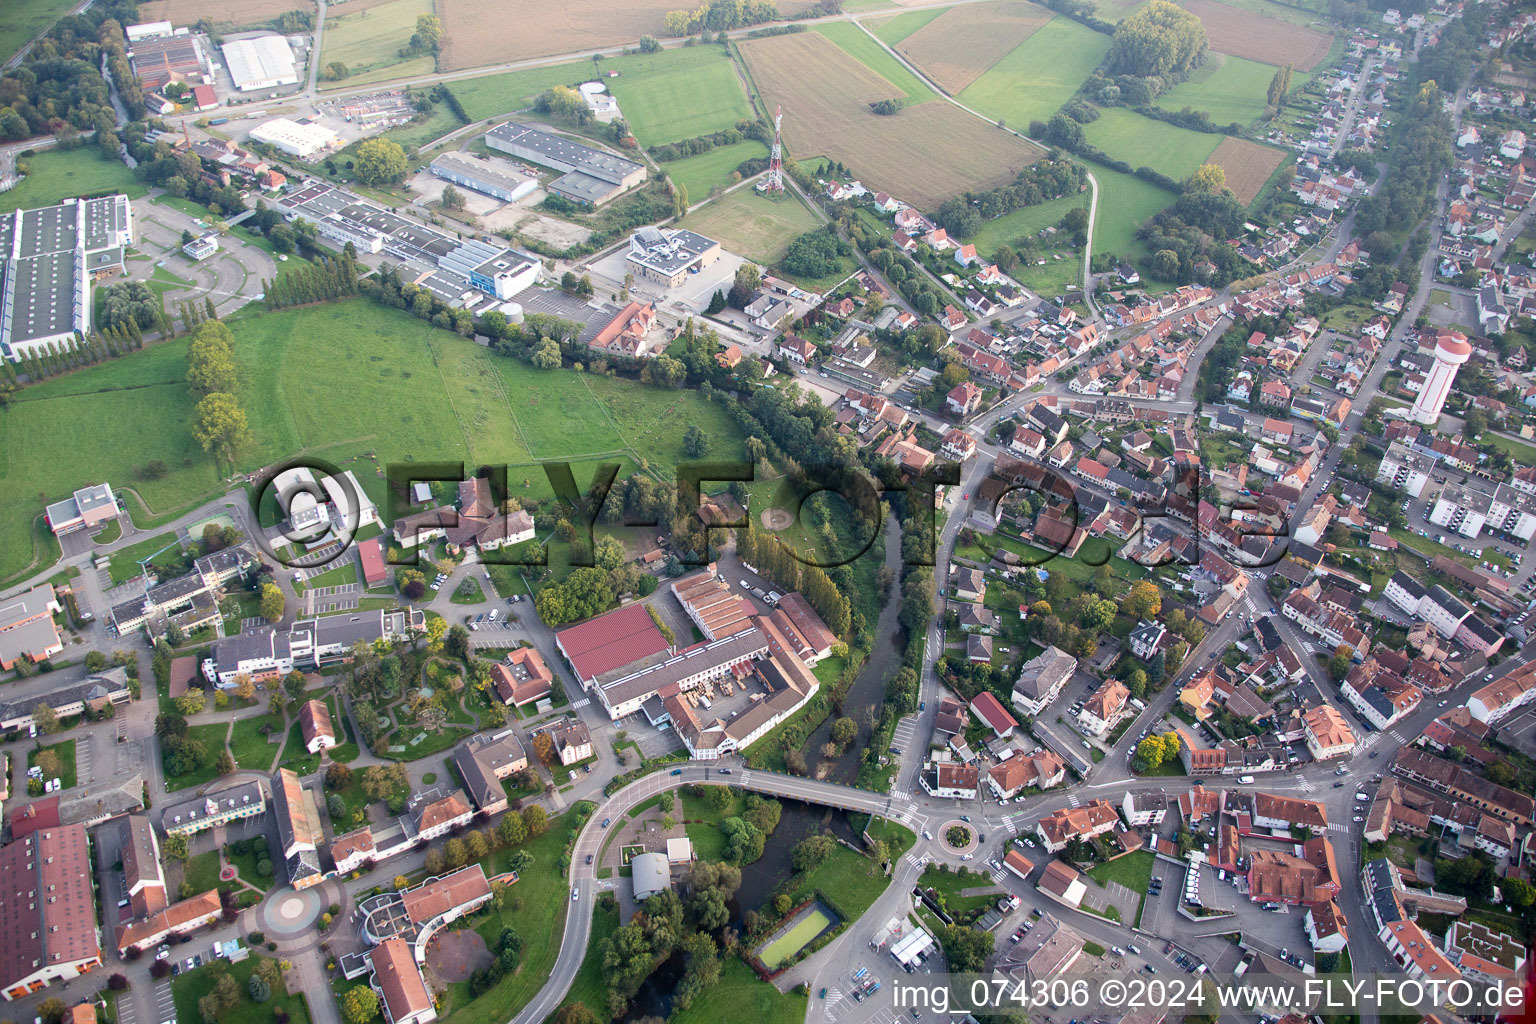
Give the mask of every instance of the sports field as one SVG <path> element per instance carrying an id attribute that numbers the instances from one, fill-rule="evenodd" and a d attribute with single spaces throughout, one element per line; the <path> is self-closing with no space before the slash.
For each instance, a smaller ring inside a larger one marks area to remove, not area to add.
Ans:
<path id="1" fill-rule="evenodd" d="M 772 970 L 799 951 L 834 923 L 832 917 L 817 903 L 805 910 L 791 928 L 762 949 L 759 956 L 765 966 Z"/>
<path id="2" fill-rule="evenodd" d="M 418 15 L 433 13 L 430 0 L 390 0 L 377 6 L 351 12 L 344 5 L 327 17 L 323 36 L 321 66 L 337 61 L 345 63 L 350 71 L 367 73 L 405 62 L 398 51 L 410 41 Z M 409 58 L 413 63 L 423 58 Z"/>
<path id="3" fill-rule="evenodd" d="M 218 27 L 227 30 L 242 27 L 254 27 L 271 21 L 288 11 L 299 10 L 315 13 L 316 6 L 313 0 L 150 0 L 138 6 L 138 18 L 141 23 L 166 20 L 177 26 L 190 25 L 206 17 Z"/>
<path id="4" fill-rule="evenodd" d="M 1065 17 L 1055 17 L 1003 57 L 960 94 L 960 101 L 984 114 L 1000 120 L 1016 130 L 1024 131 L 1031 120 L 1046 120 L 1072 96 L 1102 60 L 1110 45 L 1110 38 Z"/>
<path id="5" fill-rule="evenodd" d="M 750 159 L 768 157 L 768 147 L 755 140 L 746 140 L 742 142 L 716 148 L 705 153 L 661 165 L 673 181 L 686 187 L 691 201 L 696 202 L 706 197 L 713 186 L 727 187 L 732 184 L 731 177 L 738 165 Z"/>
<path id="6" fill-rule="evenodd" d="M 1328 54 L 1332 41 L 1330 35 L 1302 25 L 1285 22 L 1253 10 L 1245 10 L 1212 0 L 1181 0 L 1182 7 L 1199 17 L 1204 24 L 1211 50 L 1276 65 L 1292 63 L 1297 70 L 1310 71 Z"/>
<path id="7" fill-rule="evenodd" d="M 865 19 L 861 22 L 878 38 L 887 44 L 893 46 L 945 12 L 946 8 L 933 8 L 886 16 Z"/>
<path id="8" fill-rule="evenodd" d="M 1194 131 L 1149 118 L 1124 108 L 1104 108 L 1099 118 L 1083 127 L 1086 140 L 1113 158 L 1125 161 L 1133 167 L 1148 166 L 1177 180 L 1187 177 L 1203 163 L 1221 140 L 1222 136 Z"/>
<path id="9" fill-rule="evenodd" d="M 1213 52 L 1208 55 L 1207 66 L 1197 69 L 1188 80 L 1175 86 L 1157 99 L 1157 105 L 1165 110 L 1178 111 L 1186 107 L 1207 113 L 1216 124 L 1225 125 L 1235 122 L 1246 126 L 1260 119 L 1266 110 L 1268 87 L 1277 69 L 1273 66 L 1242 58 Z M 1308 76 L 1298 73 L 1293 76 L 1293 86 L 1298 88 Z"/>
<path id="10" fill-rule="evenodd" d="M 550 492 L 538 460 L 571 459 L 578 482 L 585 485 L 597 460 L 618 461 L 629 474 L 643 457 L 655 472 L 668 473 L 684 456 L 678 422 L 698 423 L 711 440 L 710 457 L 742 458 L 740 434 L 724 412 L 692 391 L 661 391 L 621 380 L 560 370 L 539 371 L 399 312 L 358 299 L 234 321 L 241 398 L 255 442 L 239 468 L 247 471 L 302 452 L 351 468 L 375 501 L 383 500 L 379 467 L 402 461 L 458 460 L 521 465 L 509 474 L 512 489 L 539 498 Z M 53 501 L 88 483 L 105 479 L 141 495 L 156 515 L 175 513 L 223 492 L 226 486 L 186 428 L 193 407 L 185 383 L 185 340 L 164 344 L 22 390 L 0 418 L 0 579 L 24 568 L 31 556 L 30 520 L 40 511 L 39 493 Z M 135 470 L 157 458 L 170 470 L 159 480 L 143 481 Z M 102 436 L 102 422 L 134 423 L 135 429 Z"/>
<path id="11" fill-rule="evenodd" d="M 605 70 L 619 69 L 620 77 L 603 80 L 620 104 L 621 113 L 640 144 L 647 147 L 696 137 L 729 128 L 752 115 L 743 84 L 728 51 L 724 47 L 704 46 L 658 52 L 605 63 Z"/>
<path id="12" fill-rule="evenodd" d="M 959 94 L 994 64 L 1052 19 L 1052 13 L 1046 8 L 1021 0 L 1005 0 L 999 3 L 967 5 L 951 8 L 901 41 L 896 49 L 952 96 Z"/>
<path id="13" fill-rule="evenodd" d="M 793 239 L 820 226 L 818 219 L 800 202 L 792 197 L 777 200 L 765 198 L 750 187 L 744 187 L 686 217 L 681 226 L 720 241 L 726 249 L 769 266 L 778 263 Z"/>
<path id="14" fill-rule="evenodd" d="M 94 144 L 69 152 L 55 148 L 40 150 L 33 156 L 19 159 L 30 168 L 27 177 L 10 191 L 0 192 L 0 213 L 6 213 L 16 209 L 51 205 L 68 198 L 120 191 L 135 199 L 145 195 L 148 190 L 121 161 L 106 158 Z"/>
<path id="15" fill-rule="evenodd" d="M 1226 185 L 1242 203 L 1247 204 L 1252 202 L 1274 171 L 1287 156 L 1284 151 L 1238 138 L 1225 138 L 1209 157 L 1209 162 L 1220 164 L 1226 173 Z"/>
<path id="16" fill-rule="evenodd" d="M 833 42 L 856 61 L 895 87 L 895 91 L 886 93 L 881 99 L 904 94 L 909 104 L 923 103 L 937 98 L 933 91 L 858 27 L 848 22 L 834 22 L 816 26 L 814 31 Z"/>
<path id="17" fill-rule="evenodd" d="M 23 45 L 38 35 L 48 30 L 54 23 L 74 6 L 72 0 L 9 0 L 0 9 L 0 62 L 7 60 Z"/>
<path id="18" fill-rule="evenodd" d="M 743 41 L 739 44 L 756 86 L 769 106 L 783 103 L 786 143 L 797 158 L 818 155 L 841 161 L 868 184 L 887 191 L 921 208 L 934 208 L 958 191 L 988 189 L 1012 180 L 1020 168 L 1039 157 L 1042 151 L 939 100 L 909 107 L 892 116 L 875 115 L 868 104 L 892 96 L 891 84 L 864 66 L 846 59 L 834 44 L 818 32 Z"/>

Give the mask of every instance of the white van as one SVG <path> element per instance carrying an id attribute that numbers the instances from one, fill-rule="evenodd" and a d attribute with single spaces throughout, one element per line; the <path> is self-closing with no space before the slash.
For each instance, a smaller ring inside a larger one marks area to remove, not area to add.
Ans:
<path id="1" fill-rule="evenodd" d="M 1238 782 L 1243 785 L 1253 785 L 1256 779 L 1250 775 L 1246 775 L 1239 777 Z"/>

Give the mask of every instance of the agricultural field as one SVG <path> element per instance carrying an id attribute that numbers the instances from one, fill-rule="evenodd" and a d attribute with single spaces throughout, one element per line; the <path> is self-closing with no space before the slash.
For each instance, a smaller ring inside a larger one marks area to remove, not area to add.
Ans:
<path id="1" fill-rule="evenodd" d="M 536 500 L 550 492 L 537 461 L 570 458 L 578 483 L 587 482 L 599 457 L 621 462 L 630 473 L 642 458 L 662 473 L 684 457 L 676 422 L 699 423 L 719 458 L 743 457 L 739 433 L 723 411 L 693 392 L 651 390 L 630 381 L 530 368 L 399 312 L 359 299 L 234 321 L 242 402 L 255 440 L 238 469 L 250 470 L 304 450 L 354 470 L 372 499 L 383 502 L 382 466 L 398 461 L 453 460 L 512 463 L 511 482 Z M 186 388 L 186 340 L 178 340 L 23 389 L 0 415 L 0 579 L 23 569 L 32 556 L 31 522 L 40 510 L 39 493 L 53 501 L 92 481 L 110 480 L 141 495 L 152 515 L 171 514 L 224 491 L 218 472 L 187 430 L 193 404 Z M 136 470 L 153 459 L 163 459 L 170 471 L 158 480 L 143 480 Z M 102 441 L 100 422 L 134 422 L 137 429 Z M 334 373 L 316 376 L 315 365 L 333 367 Z"/>
<path id="2" fill-rule="evenodd" d="M 620 46 L 632 46 L 642 34 L 662 35 L 664 13 L 681 6 L 673 0 L 626 0 L 618 4 L 607 0 L 571 0 L 555 5 L 538 0 L 438 0 L 437 11 L 443 22 L 445 36 L 439 56 L 441 70 L 447 71 L 509 62 L 540 56 L 581 52 Z M 812 0 L 788 0 L 777 5 L 781 15 L 794 15 L 811 6 Z"/>
<path id="3" fill-rule="evenodd" d="M 360 76 L 403 63 L 419 64 L 424 58 L 401 58 L 399 51 L 406 46 L 414 32 L 417 16 L 432 13 L 431 0 L 392 0 L 386 3 L 356 11 L 343 7 L 327 17 L 323 36 L 321 66 L 340 60 Z M 345 83 L 352 84 L 350 77 Z"/>
<path id="4" fill-rule="evenodd" d="M 723 47 L 700 46 L 632 57 L 604 64 L 605 70 L 620 69 L 621 77 L 605 80 L 619 103 L 621 112 L 639 143 L 645 147 L 697 137 L 732 127 L 739 121 L 753 116 L 735 63 Z"/>
<path id="5" fill-rule="evenodd" d="M 909 104 L 914 105 L 938 98 L 933 91 L 857 26 L 848 22 L 835 22 L 816 26 L 814 31 L 829 40 L 860 64 L 896 87 L 896 92 L 904 94 Z M 889 92 L 883 98 L 896 95 Z"/>
<path id="6" fill-rule="evenodd" d="M 932 8 L 887 16 L 864 19 L 861 23 L 879 39 L 889 45 L 893 46 L 946 12 L 946 8 Z"/>
<path id="7" fill-rule="evenodd" d="M 963 6 L 951 8 L 901 41 L 895 48 L 948 93 L 958 95 L 992 66 L 1051 20 L 1053 16 L 1049 9 L 1021 0 L 1006 0 L 1002 3 Z"/>
<path id="8" fill-rule="evenodd" d="M 1038 158 L 1041 151 L 1017 137 L 989 126 L 944 102 L 926 103 L 904 109 L 894 116 L 878 116 L 869 109 L 869 103 L 890 97 L 893 89 L 886 80 L 865 67 L 842 58 L 836 46 L 817 32 L 743 41 L 740 46 L 755 85 L 768 105 L 784 104 L 786 141 L 791 152 L 800 156 L 818 155 L 841 161 L 869 183 L 921 208 L 933 208 L 958 191 L 988 189 L 1012 180 L 1020 168 Z"/>
<path id="9" fill-rule="evenodd" d="M 19 158 L 29 169 L 27 177 L 11 190 L 0 193 L 0 213 L 8 213 L 16 209 L 52 205 L 70 197 L 97 195 L 120 190 L 134 200 L 146 194 L 149 189 L 134 177 L 132 171 L 120 161 L 107 158 L 94 145 L 68 152 L 57 148 L 39 150 L 34 156 Z"/>
<path id="10" fill-rule="evenodd" d="M 1143 5 L 1147 0 L 1095 0 L 1095 14 L 1100 18 L 1106 21 L 1117 23 L 1121 21 Z"/>
<path id="11" fill-rule="evenodd" d="M 1110 38 L 1065 17 L 1056 17 L 1047 23 L 996 63 L 958 96 L 961 102 L 1022 132 L 1030 121 L 1047 119 L 1064 103 L 1071 98 L 1102 60 L 1110 45 Z"/>
<path id="12" fill-rule="evenodd" d="M 1212 0 L 1182 0 L 1182 7 L 1199 17 L 1204 24 L 1211 50 L 1274 65 L 1292 63 L 1297 71 L 1311 71 L 1326 57 L 1333 42 L 1330 35 L 1302 25 L 1284 22 L 1258 11 L 1242 9 Z"/>
<path id="13" fill-rule="evenodd" d="M 662 165 L 670 178 L 676 183 L 686 187 L 689 195 L 695 201 L 701 200 L 717 185 L 727 188 L 731 183 L 731 176 L 739 165 L 748 160 L 768 157 L 768 147 L 755 140 L 745 140 L 741 142 L 719 147 L 702 154 L 666 163 Z"/>
<path id="14" fill-rule="evenodd" d="M 800 202 L 792 197 L 778 200 L 765 198 L 751 188 L 741 188 L 687 216 L 680 226 L 720 241 L 726 249 L 770 266 L 779 262 L 792 239 L 821 225 L 818 219 Z"/>
<path id="15" fill-rule="evenodd" d="M 1136 167 L 1146 166 L 1177 180 L 1187 177 L 1206 161 L 1223 137 L 1214 134 L 1198 132 L 1149 118 L 1125 108 L 1105 108 L 1099 118 L 1083 127 L 1086 140 L 1110 156 Z"/>
<path id="16" fill-rule="evenodd" d="M 7 60 L 29 41 L 47 30 L 74 6 L 72 0 L 8 0 L 0 14 L 0 62 Z"/>
<path id="17" fill-rule="evenodd" d="M 138 6 L 138 17 L 140 22 L 167 20 L 178 26 L 190 25 L 203 18 L 209 19 L 217 28 L 225 31 L 260 26 L 272 21 L 287 11 L 300 10 L 315 13 L 316 6 L 313 0 L 149 0 Z"/>
<path id="18" fill-rule="evenodd" d="M 1157 106 L 1172 111 L 1178 111 L 1186 107 L 1207 113 L 1217 125 L 1226 125 L 1234 122 L 1244 125 L 1252 124 L 1264 115 L 1267 105 L 1267 90 L 1277 68 L 1259 62 L 1213 52 L 1208 55 L 1207 64 L 1194 72 L 1188 80 L 1179 84 L 1157 99 Z M 1293 86 L 1299 88 L 1309 75 L 1293 75 Z"/>
<path id="19" fill-rule="evenodd" d="M 1222 166 L 1226 173 L 1226 183 L 1239 201 L 1245 204 L 1252 203 L 1270 177 L 1288 154 L 1281 150 L 1242 139 L 1229 137 L 1224 139 L 1209 157 L 1209 161 Z"/>

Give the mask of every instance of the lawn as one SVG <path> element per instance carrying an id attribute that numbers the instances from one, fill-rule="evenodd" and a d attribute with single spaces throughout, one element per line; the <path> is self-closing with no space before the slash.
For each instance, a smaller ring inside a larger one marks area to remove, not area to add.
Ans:
<path id="1" fill-rule="evenodd" d="M 69 739 L 47 746 L 38 746 L 28 750 L 27 765 L 29 769 L 35 766 L 39 755 L 47 751 L 52 751 L 58 756 L 60 763 L 60 771 L 56 777 L 61 779 L 62 788 L 67 789 L 77 785 L 76 753 L 76 740 Z"/>
<path id="2" fill-rule="evenodd" d="M 932 888 L 944 896 L 946 909 L 953 915 L 960 916 L 992 904 L 1004 891 L 993 884 L 987 873 L 966 871 L 967 872 L 940 870 L 930 863 L 918 881 L 923 888 Z M 994 890 L 989 894 L 962 896 L 962 892 L 969 889 L 987 889 Z"/>
<path id="3" fill-rule="evenodd" d="M 1110 38 L 1065 17 L 1055 17 L 994 65 L 960 94 L 959 99 L 967 105 L 1020 131 L 1025 130 L 1031 120 L 1046 120 L 1073 95 L 1103 58 L 1109 47 Z"/>
<path id="4" fill-rule="evenodd" d="M 1083 267 L 1081 255 L 1077 250 L 1069 250 L 1073 255 L 1063 254 L 1060 260 L 1048 256 L 1044 263 L 1018 268 L 1014 275 L 1025 287 L 1038 294 L 1047 298 L 1063 296 L 1071 287 L 1081 288 L 1083 277 Z"/>
<path id="5" fill-rule="evenodd" d="M 603 964 L 604 942 L 619 927 L 619 908 L 605 909 L 601 900 L 594 909 L 590 935 L 584 959 L 561 1006 L 582 1003 L 602 1020 L 607 1014 L 607 984 Z"/>
<path id="6" fill-rule="evenodd" d="M 1208 113 L 1215 123 L 1225 125 L 1234 122 L 1247 126 L 1263 117 L 1267 104 L 1267 90 L 1276 68 L 1260 62 L 1234 56 L 1211 53 L 1206 66 L 1196 70 L 1188 80 L 1175 86 L 1157 99 L 1157 106 L 1172 111 L 1178 111 L 1186 107 Z M 1300 88 L 1310 76 L 1303 73 L 1293 73 L 1293 88 Z"/>
<path id="7" fill-rule="evenodd" d="M 74 6 L 73 0 L 8 0 L 0 21 L 0 62 L 6 61 L 28 42 L 48 29 Z"/>
<path id="8" fill-rule="evenodd" d="M 1069 210 L 1088 207 L 1091 193 L 1084 192 L 1020 209 L 1000 217 L 982 222 L 981 228 L 967 240 L 975 244 L 979 253 L 991 254 L 1003 245 L 1013 245 L 1022 238 L 1034 239 L 1042 229 L 1056 225 Z"/>
<path id="9" fill-rule="evenodd" d="M 0 213 L 8 213 L 16 209 L 49 206 L 68 198 L 124 192 L 133 200 L 147 194 L 148 187 L 136 179 L 130 169 L 120 161 L 105 157 L 93 144 L 69 152 L 56 147 L 38 151 L 34 156 L 18 158 L 30 168 L 27 177 L 11 190 L 0 193 Z"/>
<path id="10" fill-rule="evenodd" d="M 1536 465 L 1536 448 L 1490 430 L 1485 432 L 1477 438 L 1477 443 L 1489 446 L 1504 452 L 1519 465 Z"/>
<path id="11" fill-rule="evenodd" d="M 739 73 L 727 49 L 716 46 L 697 46 L 635 56 L 604 70 L 620 69 L 620 77 L 605 80 L 620 106 L 621 113 L 640 144 L 646 147 L 693 138 L 732 127 L 739 121 L 753 117 Z"/>
<path id="12" fill-rule="evenodd" d="M 868 19 L 863 23 L 879 39 L 888 45 L 893 46 L 926 25 L 944 12 L 946 8 L 937 7 L 930 9 L 906 12 L 876 19 Z"/>
<path id="13" fill-rule="evenodd" d="M 585 486 L 601 458 L 634 466 L 643 458 L 656 474 L 669 475 L 685 456 L 678 422 L 697 423 L 711 439 L 710 459 L 742 458 L 740 433 L 723 409 L 692 391 L 653 390 L 628 380 L 537 370 L 400 312 L 359 299 L 267 314 L 234 322 L 241 400 L 254 439 L 238 468 L 245 472 L 303 451 L 355 471 L 369 496 L 385 510 L 385 489 L 377 467 L 404 462 L 447 461 L 511 465 L 511 487 L 536 500 L 552 493 L 539 461 L 569 459 L 578 482 Z M 168 516 L 224 491 L 220 473 L 187 430 L 192 404 L 186 385 L 186 340 L 177 340 L 23 389 L 0 417 L 0 578 L 25 569 L 32 549 L 30 522 L 38 514 L 40 492 L 54 501 L 89 482 L 130 480 L 155 516 Z M 143 481 L 134 469 L 158 458 L 170 469 L 160 480 Z M 97 422 L 133 422 L 137 427 L 103 441 Z M 114 574 L 133 573 L 130 558 L 114 558 Z M 317 364 L 334 368 L 335 373 L 314 374 Z"/>
<path id="14" fill-rule="evenodd" d="M 452 983 L 438 1017 L 446 1024 L 500 1024 L 511 1017 L 544 985 L 554 964 L 560 945 L 570 901 L 566 875 L 560 864 L 567 832 L 576 819 L 563 816 L 549 819 L 547 831 L 517 847 L 504 849 L 482 862 L 488 876 L 501 872 L 513 849 L 523 849 L 532 856 L 532 863 L 522 871 L 505 908 L 472 917 L 471 926 L 490 943 L 494 943 L 504 926 L 512 926 L 524 939 L 524 959 L 519 971 L 502 978 L 496 986 L 476 1000 L 470 1001 L 468 981 Z"/>
<path id="15" fill-rule="evenodd" d="M 384 3 L 351 13 L 344 8 L 326 18 L 321 59 L 322 67 L 336 61 L 344 62 L 350 70 L 361 75 L 397 64 L 406 59 L 400 53 L 412 36 L 418 15 L 432 13 L 431 0 L 389 0 Z M 350 76 L 345 83 L 354 85 Z"/>
<path id="16" fill-rule="evenodd" d="M 839 844 L 823 863 L 808 872 L 797 872 L 790 880 L 788 887 L 792 904 L 797 904 L 819 892 L 846 921 L 853 921 L 860 917 L 888 886 L 890 880 L 873 860 Z"/>
<path id="17" fill-rule="evenodd" d="M 234 1006 L 219 1013 L 219 1024 L 269 1024 L 278 1009 L 286 1013 L 290 1024 L 309 1024 L 310 1016 L 304 995 L 286 996 L 280 986 L 274 986 L 273 998 L 261 1005 L 250 1000 L 247 994 L 249 979 L 260 956 L 253 955 L 242 962 L 232 964 L 219 959 L 195 970 L 170 979 L 177 1020 L 190 1021 L 201 1019 L 196 1005 L 202 997 L 211 993 L 219 977 L 228 972 L 236 982 L 241 996 Z"/>
<path id="18" fill-rule="evenodd" d="M 231 750 L 238 766 L 243 769 L 269 771 L 275 758 L 282 748 L 282 717 L 270 715 L 260 715 L 235 721 L 230 741 Z M 271 727 L 271 731 L 279 735 L 278 743 L 269 742 L 268 737 L 260 731 L 264 725 Z"/>
<path id="19" fill-rule="evenodd" d="M 815 26 L 814 30 L 830 40 L 855 60 L 885 79 L 906 97 L 908 105 L 914 105 L 938 98 L 933 91 L 858 26 L 850 22 L 831 22 Z"/>
<path id="20" fill-rule="evenodd" d="M 1149 851 L 1142 850 L 1118 858 L 1090 869 L 1089 875 L 1102 886 L 1113 881 L 1122 884 L 1134 894 L 1147 893 L 1155 864 L 1155 855 Z M 1132 923 L 1139 921 L 1139 906 L 1130 917 Z"/>
<path id="21" fill-rule="evenodd" d="M 296 718 L 288 731 L 283 750 L 283 759 L 278 763 L 280 767 L 289 769 L 302 777 L 314 773 L 318 768 L 321 757 L 319 753 L 310 753 L 305 746 L 302 734 L 301 724 Z"/>
<path id="22" fill-rule="evenodd" d="M 1125 161 L 1133 167 L 1148 166 L 1177 180 L 1188 177 L 1209 157 L 1223 137 L 1218 135 L 1193 131 L 1153 119 L 1124 108 L 1106 108 L 1099 118 L 1083 127 L 1086 140 L 1113 158 Z"/>
<path id="23" fill-rule="evenodd" d="M 451 603 L 461 605 L 473 605 L 485 603 L 486 598 L 479 581 L 471 577 L 466 577 L 461 582 L 450 597 Z"/>
<path id="24" fill-rule="evenodd" d="M 1139 255 L 1144 247 L 1134 236 L 1138 227 L 1175 200 L 1174 194 L 1133 175 L 1118 172 L 1099 164 L 1087 162 L 1099 186 L 1099 199 L 1093 234 L 1093 249 L 1095 253 L 1111 253 L 1127 256 Z"/>
<path id="25" fill-rule="evenodd" d="M 204 785 L 216 779 L 218 754 L 224 747 L 229 727 L 227 722 L 190 726 L 188 736 L 203 743 L 206 753 L 204 766 L 196 772 L 184 775 L 172 775 L 167 771 L 165 775 L 165 786 L 168 792 Z"/>
<path id="26" fill-rule="evenodd" d="M 185 863 L 183 875 L 185 881 L 190 884 L 194 895 L 215 889 L 219 886 L 220 856 L 218 849 L 191 856 Z"/>
<path id="27" fill-rule="evenodd" d="M 674 1011 L 668 1024 L 715 1024 L 729 1020 L 749 1021 L 753 1024 L 800 1024 L 805 1020 L 809 995 L 799 987 L 783 995 L 771 984 L 759 980 L 754 972 L 737 957 L 728 957 L 723 960 L 718 981 L 699 995 L 688 1009 Z"/>
<path id="28" fill-rule="evenodd" d="M 360 582 L 357 561 L 354 559 L 329 569 L 305 581 L 305 589 L 339 586 L 349 584 L 356 584 Z"/>
<path id="29" fill-rule="evenodd" d="M 113 552 L 110 557 L 109 575 L 113 584 L 121 583 L 140 575 L 140 562 L 151 559 L 150 565 L 160 564 L 166 565 L 179 561 L 181 549 L 178 537 L 173 533 L 163 533 L 145 539 Z"/>
<path id="30" fill-rule="evenodd" d="M 750 188 L 743 188 L 685 217 L 681 226 L 721 241 L 724 248 L 768 266 L 776 265 L 793 239 L 820 226 L 819 220 L 799 200 L 791 197 L 769 200 Z"/>
<path id="31" fill-rule="evenodd" d="M 696 202 L 706 198 L 713 187 L 731 185 L 733 174 L 738 166 L 748 160 L 767 157 L 769 148 L 755 140 L 745 140 L 741 142 L 718 147 L 705 153 L 662 164 L 663 168 L 673 182 L 686 188 L 691 200 Z"/>

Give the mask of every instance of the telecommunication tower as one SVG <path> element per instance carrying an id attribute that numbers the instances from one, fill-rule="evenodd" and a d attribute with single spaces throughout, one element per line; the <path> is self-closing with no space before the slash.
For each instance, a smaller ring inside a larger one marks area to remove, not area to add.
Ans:
<path id="1" fill-rule="evenodd" d="M 778 106 L 774 120 L 774 137 L 771 150 L 770 161 L 767 172 L 758 189 L 763 192 L 784 192 L 781 131 L 782 107 Z"/>

